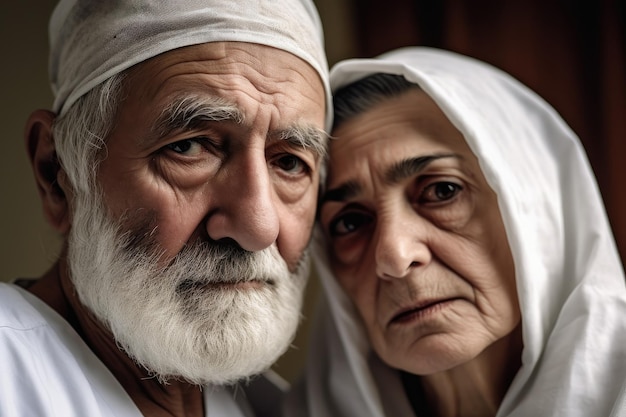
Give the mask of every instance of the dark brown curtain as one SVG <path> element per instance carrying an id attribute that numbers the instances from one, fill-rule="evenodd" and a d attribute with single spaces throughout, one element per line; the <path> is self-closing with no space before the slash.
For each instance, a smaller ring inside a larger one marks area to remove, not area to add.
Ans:
<path id="1" fill-rule="evenodd" d="M 354 0 L 353 7 L 357 55 L 367 57 L 401 46 L 420 45 L 448 49 L 486 61 L 510 73 L 542 96 L 554 106 L 581 139 L 597 177 L 622 258 L 626 258 L 626 1 L 622 0 L 396 0 Z"/>

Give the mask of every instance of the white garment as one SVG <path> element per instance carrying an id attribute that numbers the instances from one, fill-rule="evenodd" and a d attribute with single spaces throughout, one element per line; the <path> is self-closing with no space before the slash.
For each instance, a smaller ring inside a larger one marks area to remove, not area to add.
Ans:
<path id="1" fill-rule="evenodd" d="M 16 285 L 0 283 L 0 417 L 142 417 L 140 411 L 122 387 L 101 361 L 96 357 L 70 325 L 44 302 Z M 255 415 L 265 415 L 268 409 L 276 407 L 279 393 L 278 387 L 272 388 L 267 379 L 259 378 L 249 386 L 232 388 L 206 386 L 203 390 L 205 405 L 205 417 L 251 417 Z M 252 405 L 248 401 L 249 395 L 269 403 Z M 257 388 L 264 392 L 252 392 Z"/>
<path id="2" fill-rule="evenodd" d="M 521 366 L 501 404 L 497 417 L 520 417 L 552 416 L 575 417 L 626 416 L 626 293 L 624 273 L 595 180 L 578 138 L 546 102 L 508 75 L 486 64 L 453 53 L 427 48 L 404 48 L 373 59 L 343 61 L 331 69 L 331 86 L 333 90 L 376 72 L 399 74 L 420 86 L 438 105 L 463 135 L 477 157 L 487 180 L 496 193 L 515 264 L 517 289 L 521 309 L 524 347 Z M 286 409 L 289 416 L 334 417 L 400 417 L 413 415 L 397 372 L 383 364 L 373 355 L 354 308 L 329 271 L 321 232 L 316 230 L 315 260 L 326 298 L 311 342 L 309 359 L 304 381 L 290 396 Z"/>

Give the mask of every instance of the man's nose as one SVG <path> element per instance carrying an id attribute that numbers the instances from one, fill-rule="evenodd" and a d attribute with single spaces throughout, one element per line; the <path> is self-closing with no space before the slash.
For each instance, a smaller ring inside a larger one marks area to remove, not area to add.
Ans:
<path id="1" fill-rule="evenodd" d="M 218 179 L 219 185 L 212 188 L 211 197 L 213 201 L 212 211 L 209 215 L 206 227 L 210 238 L 214 240 L 229 238 L 235 241 L 244 249 L 250 251 L 258 251 L 269 247 L 276 241 L 279 231 L 279 221 L 274 190 L 264 153 L 256 156 L 246 155 L 235 159 L 220 174 Z"/>
<path id="2" fill-rule="evenodd" d="M 428 229 L 427 222 L 416 214 L 411 208 L 407 207 L 389 212 L 377 219 L 377 232 L 375 246 L 376 273 L 379 278 L 386 279 L 403 278 L 407 276 L 412 269 L 428 263 L 432 256 L 428 243 Z"/>

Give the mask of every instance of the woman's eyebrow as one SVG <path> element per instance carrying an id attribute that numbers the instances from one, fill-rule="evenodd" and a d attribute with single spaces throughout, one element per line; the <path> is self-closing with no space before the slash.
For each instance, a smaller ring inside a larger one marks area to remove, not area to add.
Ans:
<path id="1" fill-rule="evenodd" d="M 422 171 L 432 162 L 444 158 L 460 158 L 459 154 L 447 153 L 445 154 L 434 154 L 407 158 L 393 164 L 385 173 L 384 178 L 386 183 L 391 184 L 395 184 L 405 179 L 420 173 Z"/>
<path id="2" fill-rule="evenodd" d="M 417 174 L 424 170 L 428 165 L 434 161 L 445 158 L 461 158 L 458 154 L 447 153 L 445 154 L 436 154 L 407 158 L 393 164 L 385 173 L 384 177 L 386 184 L 392 185 Z M 357 180 L 349 180 L 333 188 L 328 190 L 320 197 L 320 207 L 325 203 L 330 201 L 335 202 L 344 202 L 362 193 L 363 187 Z"/>
<path id="3" fill-rule="evenodd" d="M 327 190 L 322 196 L 320 200 L 320 207 L 325 203 L 330 201 L 337 202 L 342 202 L 354 197 L 361 193 L 363 188 L 358 182 L 354 181 L 348 181 L 332 189 Z"/>

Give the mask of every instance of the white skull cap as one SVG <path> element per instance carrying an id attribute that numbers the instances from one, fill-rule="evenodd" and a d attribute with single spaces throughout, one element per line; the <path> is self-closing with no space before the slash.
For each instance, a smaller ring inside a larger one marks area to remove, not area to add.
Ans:
<path id="1" fill-rule="evenodd" d="M 53 110 L 59 115 L 64 113 L 77 99 L 108 78 L 156 55 L 185 46 L 210 42 L 229 41 L 245 42 L 266 45 L 289 52 L 309 63 L 318 72 L 326 91 L 326 116 L 327 130 L 332 116 L 332 103 L 321 21 L 312 0 L 196 0 L 174 1 L 148 0 L 61 0 L 52 14 L 49 27 L 50 45 L 49 75 L 54 98 Z"/>

